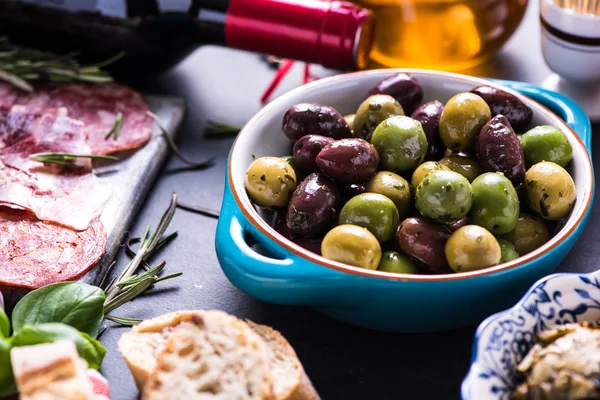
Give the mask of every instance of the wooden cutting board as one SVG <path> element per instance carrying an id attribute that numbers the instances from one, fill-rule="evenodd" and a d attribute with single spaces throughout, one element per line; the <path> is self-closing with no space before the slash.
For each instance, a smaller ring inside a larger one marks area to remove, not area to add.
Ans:
<path id="1" fill-rule="evenodd" d="M 109 267 L 115 258 L 122 245 L 126 242 L 128 230 L 169 153 L 169 148 L 158 127 L 154 123 L 152 139 L 143 147 L 134 151 L 130 151 L 116 154 L 121 160 L 117 162 L 98 163 L 94 164 L 94 169 L 99 176 L 111 184 L 112 188 L 112 194 L 101 216 L 101 220 L 105 227 L 108 236 L 106 253 L 97 264 L 88 271 L 79 281 L 95 285 L 99 285 L 109 271 Z M 170 134 L 174 138 L 185 113 L 185 103 L 183 99 L 175 97 L 144 95 L 151 109 L 160 119 L 163 125 Z M 3 290 L 6 307 L 10 310 L 18 300 L 30 290 L 19 288 Z"/>

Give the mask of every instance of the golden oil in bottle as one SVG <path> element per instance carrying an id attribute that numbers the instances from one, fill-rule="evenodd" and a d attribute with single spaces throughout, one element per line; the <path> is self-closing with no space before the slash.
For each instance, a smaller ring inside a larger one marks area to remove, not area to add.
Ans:
<path id="1" fill-rule="evenodd" d="M 504 44 L 519 25 L 526 9 L 527 0 L 357 0 L 356 3 L 367 7 L 374 11 L 376 19 L 375 43 L 371 57 L 375 63 L 388 67 L 406 67 L 451 70 L 459 70 L 469 68 L 482 62 L 490 57 Z"/>

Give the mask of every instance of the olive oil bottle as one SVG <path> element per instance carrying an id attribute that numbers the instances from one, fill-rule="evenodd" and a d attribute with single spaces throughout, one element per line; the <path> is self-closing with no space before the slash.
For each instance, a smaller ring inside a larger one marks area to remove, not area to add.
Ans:
<path id="1" fill-rule="evenodd" d="M 370 8 L 375 13 L 376 21 L 375 43 L 371 57 L 376 66 L 438 69 L 455 71 L 470 68 L 490 58 L 508 39 L 519 25 L 526 9 L 527 0 L 354 0 L 359 4 Z"/>

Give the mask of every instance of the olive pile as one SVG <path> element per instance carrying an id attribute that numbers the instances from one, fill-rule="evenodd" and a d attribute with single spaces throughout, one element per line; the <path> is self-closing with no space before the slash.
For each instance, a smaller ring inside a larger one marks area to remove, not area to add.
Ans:
<path id="1" fill-rule="evenodd" d="M 438 274 L 477 270 L 515 259 L 540 247 L 550 238 L 547 222 L 562 220 L 568 216 L 576 200 L 575 184 L 565 168 L 572 160 L 572 149 L 565 134 L 557 127 L 544 125 L 528 130 L 532 120 L 532 110 L 514 95 L 489 86 L 476 87 L 471 92 L 455 94 L 445 105 L 436 100 L 421 105 L 424 90 L 416 79 L 406 74 L 400 74 L 386 79 L 371 89 L 355 114 L 343 116 L 332 107 L 313 103 L 298 104 L 290 108 L 283 117 L 283 133 L 294 142 L 292 155 L 280 157 L 263 157 L 254 161 L 247 171 L 246 188 L 250 198 L 256 205 L 277 210 L 273 226 L 281 234 L 300 245 L 329 259 L 360 267 L 398 273 L 431 273 Z"/>

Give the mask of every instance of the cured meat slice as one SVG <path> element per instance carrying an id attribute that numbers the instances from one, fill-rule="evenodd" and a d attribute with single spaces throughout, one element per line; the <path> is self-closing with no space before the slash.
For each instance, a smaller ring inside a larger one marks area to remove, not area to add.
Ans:
<path id="1" fill-rule="evenodd" d="M 34 115 L 22 112 L 18 107 L 11 110 L 0 110 L 0 205 L 31 210 L 40 220 L 51 221 L 82 231 L 88 228 L 94 219 L 100 215 L 111 194 L 110 185 L 94 175 L 89 168 L 89 160 L 84 160 L 84 168 L 74 169 L 56 165 L 48 165 L 28 159 L 30 154 L 45 152 L 61 152 L 75 154 L 89 154 L 90 150 L 85 141 L 81 123 L 65 116 L 56 111 L 42 115 Z"/>
<path id="2" fill-rule="evenodd" d="M 0 83 L 0 106 L 24 105 L 31 112 L 43 112 L 49 108 L 67 108 L 69 117 L 84 122 L 85 128 L 86 140 L 93 154 L 100 155 L 136 148 L 142 146 L 151 138 L 153 121 L 146 113 L 149 109 L 148 105 L 137 92 L 125 86 L 114 83 L 110 84 L 72 83 L 41 84 L 35 85 L 35 93 L 25 93 L 4 83 Z M 119 112 L 123 115 L 118 139 L 105 139 L 106 134 L 110 131 Z"/>
<path id="3" fill-rule="evenodd" d="M 33 289 L 57 282 L 75 279 L 83 274 L 97 263 L 106 250 L 106 234 L 103 226 L 99 219 L 95 219 L 87 230 L 79 232 L 51 223 L 40 221 L 31 212 L 0 207 L 0 275 L 0 285 L 16 286 Z"/>

